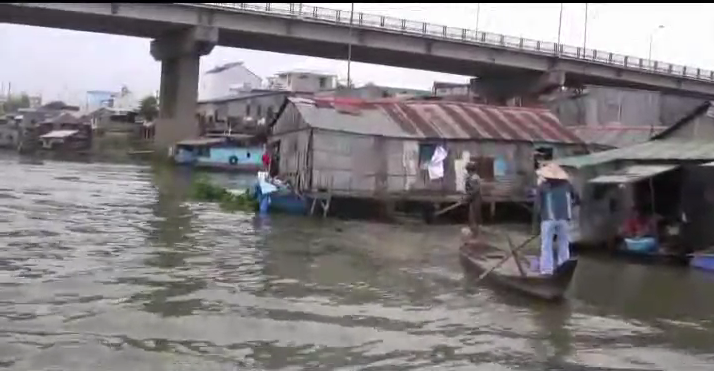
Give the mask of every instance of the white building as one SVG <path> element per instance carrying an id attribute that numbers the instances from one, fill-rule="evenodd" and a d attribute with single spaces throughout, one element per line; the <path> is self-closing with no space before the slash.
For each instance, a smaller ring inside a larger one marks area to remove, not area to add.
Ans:
<path id="1" fill-rule="evenodd" d="M 305 70 L 292 70 L 279 73 L 274 77 L 270 79 L 268 88 L 272 90 L 285 90 L 295 92 L 315 92 L 335 89 L 337 84 L 337 75 Z"/>
<path id="2" fill-rule="evenodd" d="M 91 91 L 87 91 L 84 106 L 84 111 L 91 112 L 103 107 L 112 108 L 123 110 L 130 110 L 137 109 L 140 103 L 134 93 L 129 90 L 126 86 L 123 86 L 119 92 L 105 91 L 99 91 L 95 90 Z"/>
<path id="3" fill-rule="evenodd" d="M 120 92 L 113 97 L 113 104 L 112 108 L 119 110 L 131 110 L 139 108 L 139 102 L 136 97 L 134 93 L 129 90 L 126 86 L 123 86 Z"/>
<path id="4" fill-rule="evenodd" d="M 261 88 L 262 79 L 254 73 L 244 66 L 243 62 L 233 62 L 224 65 L 215 67 L 201 75 L 199 81 L 199 90 L 198 97 L 199 101 L 211 100 L 225 97 L 235 93 L 235 90 L 249 90 Z"/>

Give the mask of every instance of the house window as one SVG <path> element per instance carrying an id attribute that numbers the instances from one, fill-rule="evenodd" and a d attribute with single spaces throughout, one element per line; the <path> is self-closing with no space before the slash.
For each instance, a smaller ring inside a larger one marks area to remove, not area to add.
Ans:
<path id="1" fill-rule="evenodd" d="M 251 113 L 251 107 L 249 103 L 247 106 L 246 104 L 246 116 L 249 117 Z"/>
<path id="2" fill-rule="evenodd" d="M 437 144 L 433 143 L 420 143 L 419 146 L 419 165 L 420 167 L 424 166 L 430 162 L 433 155 L 436 149 Z"/>
<path id="3" fill-rule="evenodd" d="M 202 146 L 196 148 L 196 153 L 198 157 L 210 157 L 210 149 L 211 148 Z"/>
<path id="4" fill-rule="evenodd" d="M 256 115 L 257 117 L 261 117 L 262 111 L 262 106 L 260 105 L 257 106 Z"/>
<path id="5" fill-rule="evenodd" d="M 272 121 L 274 118 L 274 110 L 272 106 L 270 106 L 267 108 L 266 117 L 268 121 Z"/>
<path id="6" fill-rule="evenodd" d="M 472 161 L 476 162 L 476 172 L 481 179 L 486 180 L 494 180 L 495 178 L 494 163 L 495 161 L 493 157 L 472 157 Z"/>
<path id="7" fill-rule="evenodd" d="M 319 80 L 319 88 L 322 89 L 326 88 L 327 82 L 325 77 L 320 77 Z"/>

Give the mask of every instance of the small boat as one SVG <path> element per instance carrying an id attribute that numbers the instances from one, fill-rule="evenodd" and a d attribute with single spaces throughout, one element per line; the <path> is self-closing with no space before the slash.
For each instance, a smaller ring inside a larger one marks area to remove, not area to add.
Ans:
<path id="1" fill-rule="evenodd" d="M 710 250 L 705 252 L 695 253 L 691 255 L 690 266 L 707 271 L 714 272 L 714 253 Z"/>
<path id="2" fill-rule="evenodd" d="M 552 276 L 545 276 L 530 269 L 530 263 L 521 257 L 519 257 L 525 275 L 521 274 L 513 258 L 494 270 L 484 278 L 495 285 L 541 299 L 551 301 L 556 301 L 562 299 L 571 281 L 577 266 L 577 259 L 570 259 L 558 267 Z M 460 249 L 461 262 L 465 269 L 479 276 L 503 260 L 507 253 L 491 247 L 481 248 L 473 245 L 463 244 Z"/>
<path id="3" fill-rule="evenodd" d="M 682 265 L 688 265 L 690 257 L 684 253 L 681 253 L 664 248 L 653 238 L 628 239 L 626 238 L 616 245 L 613 251 L 614 255 L 636 262 L 661 264 Z"/>
<path id="4" fill-rule="evenodd" d="M 263 172 L 259 172 L 257 176 L 258 180 L 254 187 L 254 196 L 259 204 L 259 212 L 266 213 L 270 210 L 296 215 L 306 215 L 308 208 L 308 201 L 305 197 L 300 195 L 287 185 L 282 183 L 274 184 L 266 180 L 267 173 Z M 262 194 L 265 190 L 265 195 Z"/>

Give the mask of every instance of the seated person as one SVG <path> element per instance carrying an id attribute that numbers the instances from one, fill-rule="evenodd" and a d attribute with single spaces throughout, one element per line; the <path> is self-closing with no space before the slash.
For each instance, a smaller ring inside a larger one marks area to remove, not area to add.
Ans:
<path id="1" fill-rule="evenodd" d="M 654 231 L 652 227 L 651 219 L 636 209 L 633 209 L 629 218 L 625 222 L 622 228 L 621 232 L 623 237 L 628 238 L 639 238 L 649 236 L 654 236 Z"/>

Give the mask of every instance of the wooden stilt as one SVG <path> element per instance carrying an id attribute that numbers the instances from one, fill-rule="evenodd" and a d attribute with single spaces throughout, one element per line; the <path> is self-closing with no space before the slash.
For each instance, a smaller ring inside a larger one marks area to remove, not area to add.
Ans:
<path id="1" fill-rule="evenodd" d="M 327 215 L 328 214 L 331 202 L 331 198 L 332 198 L 331 194 L 328 194 L 327 198 L 323 204 L 323 217 L 324 219 Z"/>
<path id="2" fill-rule="evenodd" d="M 318 201 L 316 197 L 313 196 L 312 203 L 310 211 L 310 216 L 313 216 L 314 214 L 315 209 L 317 202 Z"/>

